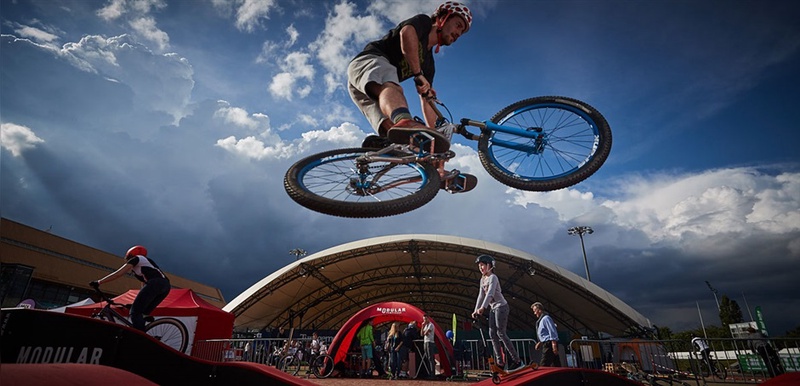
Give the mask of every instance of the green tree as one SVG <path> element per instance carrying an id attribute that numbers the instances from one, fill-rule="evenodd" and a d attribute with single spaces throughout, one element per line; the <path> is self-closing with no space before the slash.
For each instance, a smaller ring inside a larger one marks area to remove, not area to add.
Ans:
<path id="1" fill-rule="evenodd" d="M 673 335 L 672 331 L 669 327 L 665 327 L 657 326 L 653 326 L 656 327 L 656 337 L 659 339 L 663 340 L 667 340 L 672 339 L 672 335 Z"/>
<path id="2" fill-rule="evenodd" d="M 786 331 L 785 333 L 785 337 L 788 338 L 800 338 L 800 324 L 798 327 L 797 325 L 794 329 Z"/>
<path id="3" fill-rule="evenodd" d="M 695 329 L 672 333 L 672 339 L 687 341 L 691 341 L 692 337 L 699 337 L 704 338 L 706 334 L 709 339 L 730 338 L 730 333 L 728 328 L 714 325 L 705 326 L 705 335 L 701 326 Z"/>
<path id="4" fill-rule="evenodd" d="M 723 326 L 727 329 L 728 325 L 735 323 L 740 323 L 744 321 L 741 309 L 736 301 L 731 299 L 726 295 L 722 295 L 720 301 L 720 305 L 719 314 L 720 320 Z"/>

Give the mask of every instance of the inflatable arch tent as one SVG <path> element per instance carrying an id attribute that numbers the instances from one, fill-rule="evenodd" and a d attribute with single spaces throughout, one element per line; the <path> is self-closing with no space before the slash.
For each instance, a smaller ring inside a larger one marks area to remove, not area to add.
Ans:
<path id="1" fill-rule="evenodd" d="M 384 302 L 375 304 L 361 310 L 351 317 L 341 328 L 330 344 L 329 353 L 333 358 L 335 364 L 346 363 L 347 354 L 357 332 L 369 319 L 373 319 L 373 324 L 377 326 L 383 323 L 396 321 L 406 324 L 415 320 L 420 329 L 424 312 L 418 308 L 409 304 L 401 302 Z M 452 375 L 451 369 L 453 354 L 453 345 L 447 338 L 445 333 L 435 320 L 432 320 L 435 328 L 435 340 L 441 369 L 444 375 L 448 376 Z"/>

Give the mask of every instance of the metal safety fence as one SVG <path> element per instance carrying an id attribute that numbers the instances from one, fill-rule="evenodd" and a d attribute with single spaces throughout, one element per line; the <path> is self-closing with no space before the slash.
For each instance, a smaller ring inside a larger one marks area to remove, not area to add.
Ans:
<path id="1" fill-rule="evenodd" d="M 718 384 L 748 384 L 759 383 L 783 373 L 800 371 L 800 339 L 702 339 L 708 349 L 703 353 L 692 341 L 674 340 L 612 339 L 603 340 L 577 339 L 560 346 L 559 353 L 563 366 L 607 371 L 645 383 L 656 383 L 653 379 L 664 379 L 679 384 L 699 385 Z M 299 351 L 298 356 L 303 357 L 311 337 L 293 338 L 291 344 L 284 338 L 222 339 L 205 340 L 196 342 L 191 356 L 214 361 L 244 361 L 276 366 L 280 358 L 286 355 L 287 350 Z M 487 357 L 493 356 L 492 343 L 488 338 L 485 343 L 481 340 L 459 340 L 454 347 L 453 373 L 477 376 L 489 376 Z M 540 358 L 533 339 L 511 339 L 523 363 L 538 362 Z M 321 337 L 328 345 L 333 337 Z"/>
<path id="2" fill-rule="evenodd" d="M 679 340 L 608 339 L 604 340 L 578 339 L 571 341 L 565 353 L 567 364 L 572 367 L 606 370 L 633 379 L 643 378 L 648 379 L 664 378 L 696 385 L 738 383 L 758 383 L 786 372 L 800 371 L 800 339 L 729 339 L 702 339 L 701 347 L 691 341 Z"/>

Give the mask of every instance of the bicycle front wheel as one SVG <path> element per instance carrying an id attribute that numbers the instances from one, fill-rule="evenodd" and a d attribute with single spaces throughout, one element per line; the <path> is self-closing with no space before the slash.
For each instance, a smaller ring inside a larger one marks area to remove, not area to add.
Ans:
<path id="1" fill-rule="evenodd" d="M 724 365 L 718 361 L 714 361 L 713 363 L 714 369 L 714 375 L 715 377 L 723 380 L 727 378 L 727 371 Z"/>
<path id="2" fill-rule="evenodd" d="M 312 372 L 316 378 L 326 378 L 331 375 L 334 369 L 333 358 L 329 355 L 318 355 L 314 360 L 311 366 Z"/>
<path id="3" fill-rule="evenodd" d="M 309 209 L 322 213 L 336 216 L 356 218 L 384 217 L 403 213 L 419 208 L 434 198 L 440 188 L 440 177 L 435 167 L 429 163 L 412 162 L 408 163 L 396 163 L 384 161 L 371 162 L 360 168 L 356 165 L 356 159 L 367 152 L 375 149 L 354 148 L 328 151 L 310 156 L 295 163 L 287 172 L 284 179 L 284 187 L 291 198 L 299 204 Z"/>
<path id="4" fill-rule="evenodd" d="M 157 339 L 162 343 L 180 352 L 185 353 L 188 343 L 188 331 L 184 324 L 179 320 L 171 318 L 162 318 L 156 320 L 148 325 L 146 329 L 147 334 Z"/>
<path id="5" fill-rule="evenodd" d="M 572 98 L 547 96 L 522 100 L 507 107 L 493 116 L 490 122 L 536 134 L 535 139 L 498 131 L 483 132 L 479 141 L 478 153 L 482 164 L 492 177 L 511 187 L 528 191 L 552 191 L 572 186 L 588 178 L 600 168 L 610 154 L 612 140 L 610 128 L 605 118 L 592 106 Z"/>
<path id="6" fill-rule="evenodd" d="M 292 375 L 298 375 L 300 368 L 300 360 L 299 360 L 293 356 L 287 356 L 282 359 L 280 366 L 280 370 Z"/>

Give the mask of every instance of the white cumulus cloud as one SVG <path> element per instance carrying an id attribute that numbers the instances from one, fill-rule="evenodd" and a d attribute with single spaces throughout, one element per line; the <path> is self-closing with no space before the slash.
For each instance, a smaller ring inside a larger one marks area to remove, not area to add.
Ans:
<path id="1" fill-rule="evenodd" d="M 2 123 L 0 126 L 0 142 L 4 148 L 10 151 L 13 156 L 17 157 L 21 155 L 24 150 L 35 148 L 37 144 L 44 143 L 44 140 L 40 138 L 28 127 L 11 123 Z"/>
<path id="2" fill-rule="evenodd" d="M 268 88 L 270 92 L 274 97 L 292 100 L 295 95 L 303 98 L 309 95 L 312 90 L 311 83 L 314 79 L 315 71 L 313 67 L 310 63 L 310 54 L 299 52 L 291 52 L 280 62 L 279 66 L 282 72 L 274 76 Z"/>
<path id="3" fill-rule="evenodd" d="M 359 16 L 355 14 L 356 10 L 354 5 L 348 2 L 343 2 L 336 5 L 333 12 L 326 17 L 325 28 L 313 43 L 309 47 L 315 54 L 327 72 L 325 77 L 326 85 L 326 91 L 331 94 L 337 87 L 341 87 L 348 63 L 352 58 L 367 42 L 378 38 L 386 32 L 385 27 L 377 16 L 370 15 L 366 16 Z"/>
<path id="4" fill-rule="evenodd" d="M 143 17 L 132 20 L 130 24 L 135 32 L 146 40 L 155 43 L 159 51 L 163 51 L 169 48 L 169 37 L 167 33 L 159 29 L 156 25 L 155 19 L 151 17 Z"/>
<path id="5" fill-rule="evenodd" d="M 255 30 L 256 27 L 260 26 L 261 19 L 267 19 L 271 10 L 276 6 L 276 1 L 272 0 L 245 0 L 241 1 L 238 1 L 238 6 L 236 10 L 236 20 L 235 24 L 237 28 L 243 31 L 251 32 Z"/>
<path id="6" fill-rule="evenodd" d="M 167 33 L 157 27 L 157 23 L 150 13 L 156 10 L 163 9 L 168 5 L 162 0 L 111 0 L 103 8 L 99 9 L 96 13 L 100 18 L 108 22 L 112 22 L 120 19 L 124 20 L 126 19 L 136 35 L 141 39 L 155 44 L 158 50 L 162 52 L 169 48 L 169 37 Z"/>
<path id="7" fill-rule="evenodd" d="M 175 54 L 157 54 L 128 35 L 123 35 L 107 38 L 95 35 L 87 35 L 77 42 L 66 43 L 60 51 L 60 55 L 77 67 L 87 72 L 98 73 L 110 79 L 126 84 L 134 93 L 135 105 L 170 114 L 176 121 L 184 116 L 194 85 L 193 70 L 187 59 Z"/>

